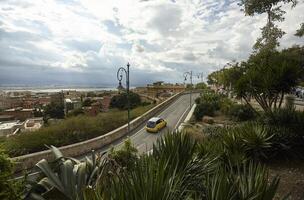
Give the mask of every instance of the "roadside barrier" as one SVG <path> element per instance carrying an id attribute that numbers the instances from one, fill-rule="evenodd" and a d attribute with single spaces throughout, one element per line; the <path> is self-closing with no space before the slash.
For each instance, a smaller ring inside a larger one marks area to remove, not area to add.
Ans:
<path id="1" fill-rule="evenodd" d="M 64 156 L 71 157 L 75 157 L 87 154 L 93 150 L 96 150 L 101 148 L 112 143 L 117 140 L 123 137 L 127 134 L 127 124 L 126 124 L 110 132 L 100 136 L 84 141 L 65 146 L 59 147 L 60 151 L 62 152 Z M 50 160 L 54 159 L 52 154 L 50 150 L 45 150 L 38 152 L 29 154 L 17 157 L 12 158 L 13 162 L 15 162 L 15 172 L 19 172 L 28 169 L 32 169 L 35 165 L 38 162 L 42 159 Z M 130 129 L 131 131 L 135 129 L 155 115 L 163 110 L 169 105 L 181 96 L 184 93 L 178 93 L 170 98 L 154 107 L 150 110 L 130 122 Z"/>

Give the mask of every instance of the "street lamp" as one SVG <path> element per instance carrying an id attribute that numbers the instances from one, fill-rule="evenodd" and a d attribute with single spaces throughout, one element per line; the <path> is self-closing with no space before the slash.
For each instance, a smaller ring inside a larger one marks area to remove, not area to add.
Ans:
<path id="1" fill-rule="evenodd" d="M 127 100 L 128 116 L 128 133 L 130 133 L 130 106 L 129 89 L 130 85 L 129 80 L 129 69 L 130 65 L 131 64 L 127 63 L 127 69 L 126 69 L 122 67 L 119 68 L 117 72 L 117 78 L 119 82 L 119 86 L 117 87 L 122 88 L 123 88 L 121 82 L 123 78 L 123 74 L 125 73 L 126 77 L 126 84 Z"/>
<path id="2" fill-rule="evenodd" d="M 203 73 L 198 73 L 197 76 L 198 80 L 200 77 L 201 79 L 202 84 L 204 81 L 204 73 L 202 72 Z"/>
<path id="3" fill-rule="evenodd" d="M 187 79 L 188 74 L 190 78 L 190 87 L 192 87 L 192 82 L 193 74 L 191 70 L 190 72 L 185 72 L 184 75 L 185 80 L 184 78 L 185 82 Z M 190 109 L 192 105 L 192 88 L 190 88 Z"/>

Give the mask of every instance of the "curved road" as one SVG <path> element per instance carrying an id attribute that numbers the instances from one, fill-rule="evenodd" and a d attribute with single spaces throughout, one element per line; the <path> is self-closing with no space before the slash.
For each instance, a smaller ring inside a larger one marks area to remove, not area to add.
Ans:
<path id="1" fill-rule="evenodd" d="M 165 134 L 170 130 L 174 130 L 179 126 L 181 122 L 183 122 L 187 115 L 189 111 L 190 101 L 190 96 L 191 95 L 187 94 L 180 97 L 164 110 L 154 117 L 161 117 L 167 121 L 167 127 L 157 133 L 148 133 L 145 129 L 145 124 L 142 125 L 135 130 L 132 131 L 129 137 L 133 145 L 138 149 L 139 153 L 147 152 L 151 150 L 155 141 L 160 137 Z M 115 148 L 120 148 L 123 144 L 124 138 L 110 146 L 115 146 Z M 192 102 L 200 95 L 196 93 L 192 95 Z M 101 152 L 107 151 L 110 147 L 109 146 L 102 149 Z"/>
<path id="2" fill-rule="evenodd" d="M 189 93 L 181 96 L 176 100 L 169 106 L 157 115 L 154 117 L 161 117 L 167 121 L 167 127 L 157 133 L 150 133 L 146 132 L 145 128 L 145 124 L 140 125 L 139 127 L 134 130 L 128 135 L 114 142 L 110 145 L 107 145 L 96 151 L 102 153 L 107 152 L 113 145 L 117 149 L 121 148 L 126 138 L 129 137 L 133 145 L 137 148 L 139 153 L 149 152 L 152 148 L 154 143 L 157 139 L 165 134 L 170 130 L 176 129 L 184 120 L 189 112 L 190 97 Z M 32 169 L 32 174 L 31 172 L 28 177 L 35 178 L 37 175 L 36 169 Z M 200 95 L 197 93 L 193 93 L 192 96 L 192 102 L 194 102 L 194 99 Z M 24 176 L 20 174 L 16 174 L 16 179 L 20 179 Z M 77 159 L 83 159 L 86 155 L 77 157 Z"/>

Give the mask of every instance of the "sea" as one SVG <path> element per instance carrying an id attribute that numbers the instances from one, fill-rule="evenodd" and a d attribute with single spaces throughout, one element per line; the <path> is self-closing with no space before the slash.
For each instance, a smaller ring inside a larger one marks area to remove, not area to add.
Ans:
<path id="1" fill-rule="evenodd" d="M 35 93 L 53 93 L 63 91 L 75 90 L 80 92 L 97 91 L 115 91 L 118 89 L 115 87 L 105 87 L 99 86 L 101 87 L 95 86 L 71 86 L 0 86 L 0 91 L 5 92 L 22 92 L 27 91 Z"/>

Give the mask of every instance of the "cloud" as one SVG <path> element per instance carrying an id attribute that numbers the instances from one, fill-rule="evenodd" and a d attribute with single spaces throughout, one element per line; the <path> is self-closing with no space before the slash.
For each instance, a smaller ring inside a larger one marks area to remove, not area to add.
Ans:
<path id="1" fill-rule="evenodd" d="M 182 0 L 178 1 L 158 0 L 102 0 L 80 0 L 66 1 L 56 0 L 30 1 L 2 0 L 0 4 L 0 84 L 14 83 L 39 84 L 48 83 L 59 84 L 93 84 L 116 85 L 116 70 L 130 62 L 132 83 L 139 85 L 158 80 L 163 80 L 173 82 L 183 82 L 182 76 L 183 72 L 192 70 L 196 73 L 204 72 L 205 75 L 232 60 L 244 60 L 250 55 L 253 45 L 260 33 L 260 29 L 266 22 L 266 15 L 260 15 L 250 17 L 246 16 L 241 12 L 236 0 Z M 295 31 L 304 20 L 304 2 L 300 2 L 296 8 L 291 9 L 290 5 L 283 5 L 286 20 L 278 25 L 286 32 L 281 41 L 281 49 L 296 44 L 304 44 L 304 40 L 294 36 Z"/>

